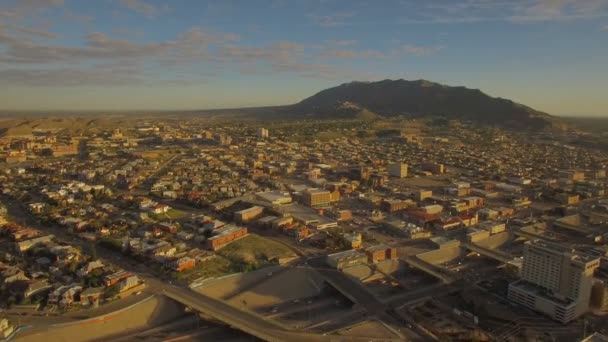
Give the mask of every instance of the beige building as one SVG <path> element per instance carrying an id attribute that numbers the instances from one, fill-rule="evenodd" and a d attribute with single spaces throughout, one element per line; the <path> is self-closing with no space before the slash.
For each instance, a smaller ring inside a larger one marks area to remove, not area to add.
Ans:
<path id="1" fill-rule="evenodd" d="M 307 205 L 312 207 L 317 206 L 324 206 L 328 205 L 333 202 L 338 201 L 340 198 L 339 192 L 335 191 L 333 193 L 327 190 L 317 189 L 310 189 L 302 192 L 302 197 L 303 203 Z"/>
<path id="2" fill-rule="evenodd" d="M 264 128 L 258 128 L 257 133 L 258 137 L 263 138 L 267 138 L 269 137 L 269 133 L 268 129 Z"/>
<path id="3" fill-rule="evenodd" d="M 590 303 L 591 307 L 604 311 L 608 310 L 608 285 L 604 280 L 595 279 L 592 288 L 591 298 Z"/>
<path id="4" fill-rule="evenodd" d="M 414 199 L 417 201 L 422 201 L 433 196 L 433 194 L 432 190 L 419 190 L 414 192 Z"/>
<path id="5" fill-rule="evenodd" d="M 391 163 L 393 164 L 389 164 L 387 169 L 389 176 L 400 178 L 404 178 L 407 177 L 408 173 L 408 164 L 404 163 Z"/>
<path id="6" fill-rule="evenodd" d="M 239 211 L 235 212 L 234 217 L 235 215 L 235 220 L 239 222 L 247 222 L 256 218 L 262 215 L 264 210 L 264 207 L 260 206 L 253 206 L 253 207 Z"/>
<path id="7" fill-rule="evenodd" d="M 578 254 L 564 246 L 539 240 L 525 242 L 524 251 L 524 259 L 521 274 L 522 280 L 509 285 L 509 299 L 535 310 L 542 312 L 561 322 L 568 322 L 580 316 L 589 310 L 589 301 L 591 296 L 592 282 L 594 272 L 599 266 L 600 260 L 583 254 Z"/>

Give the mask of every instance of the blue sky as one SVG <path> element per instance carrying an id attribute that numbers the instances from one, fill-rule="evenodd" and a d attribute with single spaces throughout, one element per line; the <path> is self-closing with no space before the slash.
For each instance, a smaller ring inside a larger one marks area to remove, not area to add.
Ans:
<path id="1" fill-rule="evenodd" d="M 478 88 L 491 95 L 508 98 L 553 114 L 608 115 L 608 0 L 381 0 L 377 1 L 293 0 L 0 0 L 0 108 L 12 110 L 76 110 L 187 109 L 273 105 L 294 103 L 322 89 L 354 80 L 425 79 L 447 84 Z"/>

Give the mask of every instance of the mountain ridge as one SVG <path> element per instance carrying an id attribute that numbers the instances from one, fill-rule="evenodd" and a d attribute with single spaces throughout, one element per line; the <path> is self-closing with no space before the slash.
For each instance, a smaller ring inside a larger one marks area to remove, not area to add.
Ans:
<path id="1" fill-rule="evenodd" d="M 537 129 L 554 128 L 563 125 L 556 117 L 508 99 L 490 96 L 478 89 L 472 89 L 461 86 L 450 86 L 422 79 L 410 81 L 401 79 L 395 80 L 387 79 L 375 82 L 353 81 L 323 90 L 295 104 L 284 107 L 285 113 L 289 115 L 329 118 L 341 118 L 345 116 L 341 108 L 346 102 L 351 108 L 355 106 L 362 111 L 384 117 L 393 117 L 403 115 L 413 117 L 443 117 L 449 119 L 468 120 L 484 124 L 515 128 Z"/>

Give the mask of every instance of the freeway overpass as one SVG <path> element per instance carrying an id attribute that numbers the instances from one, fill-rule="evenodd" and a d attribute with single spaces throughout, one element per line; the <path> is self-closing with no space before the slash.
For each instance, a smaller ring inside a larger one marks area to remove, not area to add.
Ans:
<path id="1" fill-rule="evenodd" d="M 447 284 L 454 282 L 456 279 L 449 271 L 440 268 L 417 257 L 413 256 L 406 256 L 405 261 L 411 266 L 420 269 L 420 270 L 429 274 L 437 278 L 443 282 Z"/>
<path id="2" fill-rule="evenodd" d="M 164 295 L 174 300 L 187 306 L 195 311 L 207 314 L 233 327 L 263 340 L 272 342 L 277 341 L 331 341 L 332 337 L 320 335 L 290 331 L 272 321 L 247 311 L 240 310 L 226 303 L 186 289 L 174 287 L 170 287 L 163 290 Z"/>
<path id="3" fill-rule="evenodd" d="M 470 250 L 470 251 L 478 253 L 485 256 L 503 263 L 508 263 L 513 262 L 514 258 L 506 253 L 502 252 L 503 251 L 489 249 L 472 243 L 463 243 L 462 246 Z"/>

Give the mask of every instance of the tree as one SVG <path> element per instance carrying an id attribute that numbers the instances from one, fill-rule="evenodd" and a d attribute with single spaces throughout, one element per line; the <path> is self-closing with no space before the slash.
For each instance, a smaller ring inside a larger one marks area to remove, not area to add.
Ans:
<path id="1" fill-rule="evenodd" d="M 97 253 L 96 244 L 94 243 L 93 242 L 90 246 L 90 252 L 92 259 L 93 260 L 97 260 L 98 256 Z"/>
<path id="2" fill-rule="evenodd" d="M 112 298 L 116 296 L 120 293 L 120 285 L 119 287 L 118 283 L 107 288 L 105 292 L 105 297 L 108 298 Z"/>

